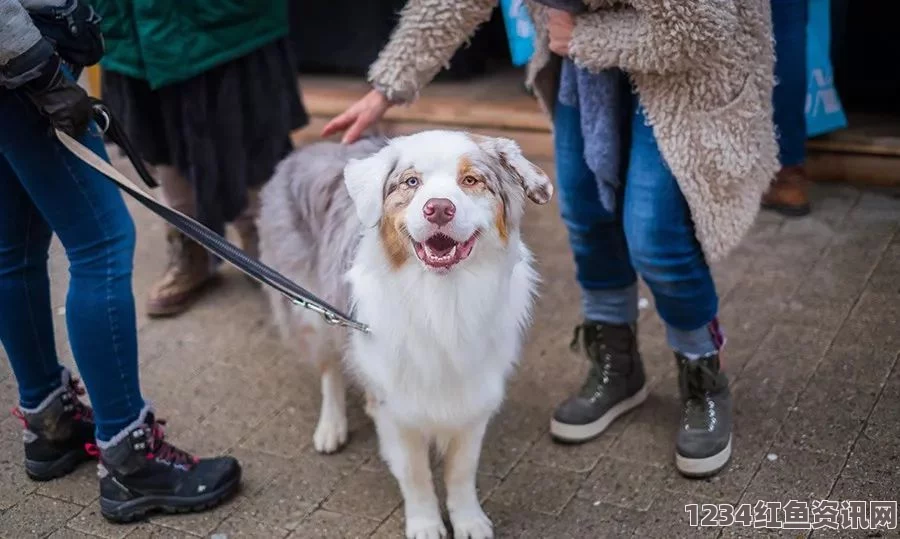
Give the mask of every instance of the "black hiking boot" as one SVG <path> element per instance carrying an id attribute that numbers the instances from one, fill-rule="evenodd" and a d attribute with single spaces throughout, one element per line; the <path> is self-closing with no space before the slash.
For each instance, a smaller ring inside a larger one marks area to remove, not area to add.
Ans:
<path id="1" fill-rule="evenodd" d="M 74 471 L 79 464 L 92 459 L 86 447 L 94 442 L 95 428 L 92 409 L 80 401 L 79 396 L 84 395 L 84 390 L 75 378 L 67 371 L 63 371 L 61 386 L 47 397 L 37 408 L 30 410 L 15 408 L 12 413 L 22 422 L 24 428 L 23 433 L 26 473 L 32 479 L 38 481 L 46 481 L 64 476 Z"/>
<path id="2" fill-rule="evenodd" d="M 162 420 L 156 420 L 152 413 L 147 413 L 142 423 L 124 432 L 120 440 L 113 440 L 111 445 L 100 449 L 100 513 L 107 519 L 114 522 L 129 522 L 140 519 L 153 512 L 176 513 L 198 512 L 215 507 L 238 490 L 241 477 L 241 468 L 237 460 L 231 457 L 199 459 L 165 441 Z"/>
<path id="3" fill-rule="evenodd" d="M 732 403 L 727 376 L 720 369 L 719 354 L 690 360 L 676 353 L 679 372 L 679 381 L 682 404 L 682 418 L 676 441 L 676 467 L 684 475 L 690 477 L 706 477 L 715 474 L 725 467 L 730 459 L 732 448 Z"/>
<path id="4" fill-rule="evenodd" d="M 582 349 L 591 364 L 587 378 L 578 394 L 569 398 L 558 406 L 551 421 L 550 432 L 554 439 L 564 442 L 582 442 L 598 436 L 619 416 L 643 403 L 647 396 L 645 375 L 636 340 L 636 330 L 629 325 L 616 326 L 587 321 L 576 327 L 571 345 L 577 351 L 580 337 Z"/>

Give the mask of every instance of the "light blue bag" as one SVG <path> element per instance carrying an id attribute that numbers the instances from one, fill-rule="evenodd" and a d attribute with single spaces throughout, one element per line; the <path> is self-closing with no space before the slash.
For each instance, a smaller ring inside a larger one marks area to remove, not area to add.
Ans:
<path id="1" fill-rule="evenodd" d="M 513 65 L 522 66 L 529 61 L 534 51 L 535 30 L 525 4 L 524 0 L 501 0 L 500 3 L 509 44 Z"/>
<path id="2" fill-rule="evenodd" d="M 807 69 L 808 83 L 805 112 L 807 136 L 812 137 L 846 127 L 848 122 L 833 82 L 833 73 L 830 57 L 830 0 L 809 0 L 809 15 L 807 29 Z"/>

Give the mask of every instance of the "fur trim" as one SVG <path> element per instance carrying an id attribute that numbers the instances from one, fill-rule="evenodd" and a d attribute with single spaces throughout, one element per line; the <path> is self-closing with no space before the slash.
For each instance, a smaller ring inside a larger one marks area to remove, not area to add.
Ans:
<path id="1" fill-rule="evenodd" d="M 43 411 L 54 401 L 68 389 L 71 381 L 71 372 L 67 369 L 63 369 L 60 377 L 61 381 L 60 385 L 45 398 L 37 407 L 29 409 L 20 406 L 19 409 L 25 414 L 31 415 L 39 413 Z"/>
<path id="2" fill-rule="evenodd" d="M 99 449 L 104 450 L 119 444 L 121 442 L 133 431 L 139 427 L 146 424 L 147 416 L 148 414 L 155 413 L 150 403 L 146 403 L 144 407 L 139 414 L 138 418 L 123 429 L 108 441 L 97 440 L 96 444 Z"/>

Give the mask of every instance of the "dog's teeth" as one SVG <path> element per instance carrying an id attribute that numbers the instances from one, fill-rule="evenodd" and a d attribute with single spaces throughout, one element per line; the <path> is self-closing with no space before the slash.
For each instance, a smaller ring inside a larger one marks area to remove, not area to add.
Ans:
<path id="1" fill-rule="evenodd" d="M 456 255 L 457 249 L 457 245 L 454 245 L 451 249 L 447 256 L 444 258 L 452 258 Z"/>

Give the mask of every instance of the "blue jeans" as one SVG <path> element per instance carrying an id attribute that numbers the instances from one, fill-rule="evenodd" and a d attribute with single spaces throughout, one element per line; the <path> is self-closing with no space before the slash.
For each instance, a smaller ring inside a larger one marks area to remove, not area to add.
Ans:
<path id="1" fill-rule="evenodd" d="M 808 0 L 771 0 L 776 59 L 775 74 L 777 81 L 773 94 L 774 118 L 779 137 L 780 163 L 784 167 L 799 165 L 805 161 L 806 126 L 805 121 L 805 103 L 807 91 L 807 69 L 806 64 L 807 44 Z"/>
<path id="2" fill-rule="evenodd" d="M 0 338 L 18 382 L 21 407 L 33 408 L 60 386 L 62 370 L 55 347 L 48 270 L 48 251 L 54 231 L 59 237 L 70 263 L 70 281 L 66 304 L 66 320 L 72 352 L 95 409 L 98 440 L 107 441 L 137 419 L 145 405 L 138 384 L 136 319 L 131 280 L 135 238 L 134 224 L 116 186 L 66 150 L 49 132 L 49 124 L 28 101 L 12 91 L 0 91 L 0 206 Z M 80 141 L 106 159 L 102 138 L 91 130 Z"/>
<path id="3" fill-rule="evenodd" d="M 636 279 L 639 274 L 652 290 L 659 315 L 667 325 L 670 344 L 679 352 L 700 355 L 715 352 L 721 344 L 715 320 L 718 308 L 718 299 L 711 273 L 696 237 L 688 206 L 675 179 L 660 154 L 653 132 L 636 98 L 630 128 L 630 146 L 624 183 L 615 213 L 609 213 L 599 201 L 595 176 L 584 161 L 579 109 L 557 103 L 554 112 L 554 136 L 559 198 L 563 220 L 567 228 L 577 270 L 576 277 L 583 291 L 585 318 L 611 324 L 635 323 L 638 315 Z"/>

